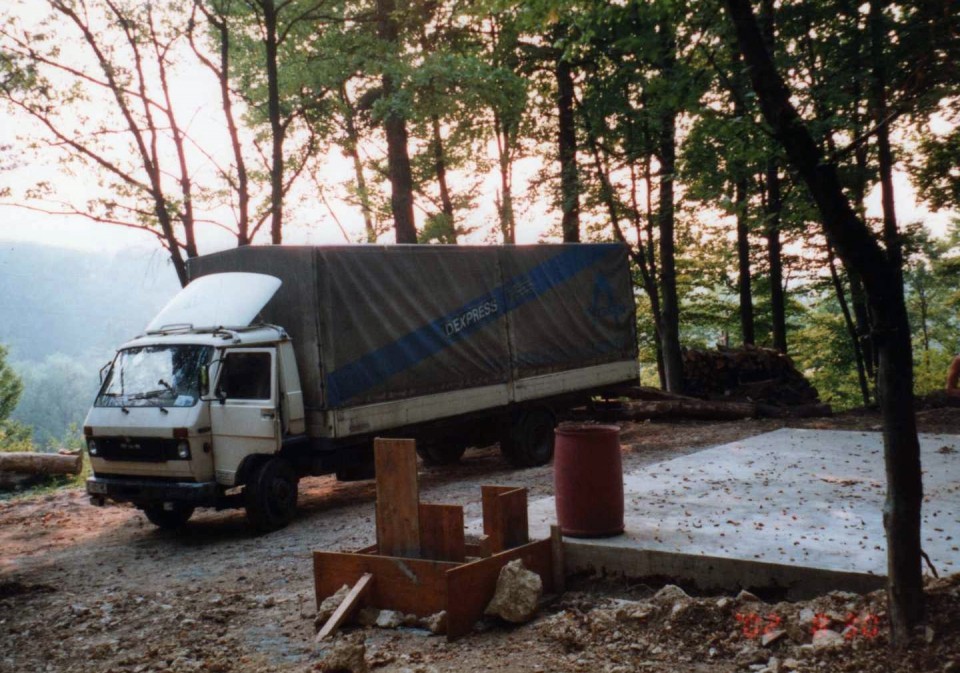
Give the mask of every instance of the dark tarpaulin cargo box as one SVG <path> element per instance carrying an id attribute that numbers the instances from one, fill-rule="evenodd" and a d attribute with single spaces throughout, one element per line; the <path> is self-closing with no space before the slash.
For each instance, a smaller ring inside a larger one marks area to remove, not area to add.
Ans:
<path id="1" fill-rule="evenodd" d="M 189 260 L 190 278 L 220 272 L 241 271 L 270 274 L 283 280 L 282 287 L 263 311 L 263 321 L 284 327 L 294 340 L 307 408 L 334 409 L 492 385 L 608 363 L 636 360 L 635 313 L 626 247 L 620 244 L 566 244 L 522 246 L 438 246 L 424 245 L 299 247 L 295 246 L 247 246 Z"/>

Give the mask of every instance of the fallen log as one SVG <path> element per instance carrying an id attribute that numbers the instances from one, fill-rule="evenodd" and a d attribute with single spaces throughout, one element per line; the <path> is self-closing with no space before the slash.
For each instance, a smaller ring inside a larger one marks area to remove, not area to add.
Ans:
<path id="1" fill-rule="evenodd" d="M 727 402 L 696 400 L 659 400 L 657 401 L 632 401 L 625 403 L 623 409 L 619 415 L 623 420 L 640 420 L 669 418 L 676 419 L 724 420 L 738 420 L 757 417 L 757 408 L 755 404 L 747 402 Z"/>
<path id="2" fill-rule="evenodd" d="M 830 405 L 825 403 L 818 403 L 784 406 L 780 406 L 768 404 L 758 403 L 757 408 L 758 416 L 768 418 L 806 418 L 832 416 L 832 409 Z"/>
<path id="3" fill-rule="evenodd" d="M 49 453 L 23 452 L 12 452 L 6 453 L 0 452 L 0 473 L 12 473 L 32 475 L 46 475 L 79 474 L 82 468 L 82 458 L 81 454 L 71 455 L 65 455 Z"/>
<path id="4" fill-rule="evenodd" d="M 627 397 L 633 400 L 650 401 L 675 400 L 698 401 L 698 398 L 693 397 L 670 392 L 656 388 L 645 386 L 633 386 L 625 391 Z"/>

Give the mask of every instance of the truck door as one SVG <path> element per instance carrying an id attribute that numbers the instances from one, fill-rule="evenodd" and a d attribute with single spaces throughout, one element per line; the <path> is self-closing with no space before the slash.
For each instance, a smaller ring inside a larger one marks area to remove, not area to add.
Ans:
<path id="1" fill-rule="evenodd" d="M 236 471 L 244 457 L 253 454 L 274 454 L 280 447 L 276 350 L 272 348 L 238 348 L 226 351 L 222 360 L 218 379 L 214 392 L 217 399 L 211 403 L 210 411 L 214 453 L 214 463 L 218 482 L 228 485 L 234 484 Z"/>

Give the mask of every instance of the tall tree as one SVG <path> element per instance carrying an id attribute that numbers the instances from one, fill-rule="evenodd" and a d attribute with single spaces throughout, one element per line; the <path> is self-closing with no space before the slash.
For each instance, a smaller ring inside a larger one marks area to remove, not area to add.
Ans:
<path id="1" fill-rule="evenodd" d="M 574 110 L 575 87 L 572 64 L 566 51 L 563 47 L 568 36 L 568 29 L 563 22 L 558 22 L 554 29 L 554 43 L 561 46 L 556 51 L 556 60 L 554 66 L 554 74 L 556 82 L 557 128 L 558 155 L 560 164 L 561 210 L 562 216 L 561 227 L 564 242 L 580 242 L 580 184 L 577 154 L 577 137 Z"/>
<path id="2" fill-rule="evenodd" d="M 884 251 L 866 224 L 858 217 L 844 194 L 834 163 L 825 156 L 790 100 L 790 93 L 767 51 L 749 0 L 725 0 L 764 115 L 794 168 L 804 181 L 821 215 L 824 232 L 841 256 L 861 275 L 871 307 L 880 363 L 879 380 L 880 402 L 883 418 L 887 495 L 884 511 L 884 524 L 887 532 L 888 590 L 892 641 L 901 645 L 909 640 L 912 627 L 922 619 L 924 608 L 921 566 L 920 517 L 923 496 L 919 449 L 913 400 L 913 368 L 911 336 L 904 297 L 899 256 L 893 251 Z"/>
<path id="3" fill-rule="evenodd" d="M 781 235 L 782 199 L 778 156 L 776 151 L 770 151 L 764 171 L 765 197 L 765 215 L 766 219 L 764 233 L 767 240 L 767 254 L 770 285 L 770 299 L 773 347 L 783 353 L 787 354 L 786 313 L 786 305 L 783 278 Z M 775 58 L 776 30 L 775 5 L 774 0 L 761 0 L 761 20 L 765 44 L 771 58 Z"/>
<path id="4" fill-rule="evenodd" d="M 657 154 L 660 164 L 659 171 L 658 229 L 659 234 L 661 309 L 660 336 L 662 344 L 666 389 L 671 392 L 681 392 L 683 377 L 679 327 L 679 304 L 676 283 L 675 240 L 675 208 L 674 197 L 676 146 L 676 124 L 680 111 L 679 106 L 672 97 L 668 97 L 659 104 Z M 677 70 L 676 37 L 673 17 L 667 12 L 662 12 L 659 24 L 659 54 L 657 62 L 660 76 L 665 82 L 673 81 Z"/>
<path id="5" fill-rule="evenodd" d="M 388 65 L 382 73 L 382 97 L 386 103 L 383 122 L 387 143 L 388 167 L 391 190 L 391 204 L 397 243 L 417 243 L 417 234 L 413 209 L 413 180 L 408 149 L 408 136 L 403 107 L 395 98 L 399 89 L 395 74 Z M 383 42 L 385 50 L 395 57 L 401 52 L 399 25 L 395 0 L 376 0 L 375 11 L 378 38 Z"/>

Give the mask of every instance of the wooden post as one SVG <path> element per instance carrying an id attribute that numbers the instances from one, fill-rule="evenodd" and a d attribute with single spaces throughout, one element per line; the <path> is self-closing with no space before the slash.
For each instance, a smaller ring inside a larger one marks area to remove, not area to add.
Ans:
<path id="1" fill-rule="evenodd" d="M 420 556 L 420 540 L 417 459 L 414 440 L 404 439 L 385 439 L 377 438 L 374 442 L 377 502 L 376 507 L 377 550 L 380 555 L 416 558 Z"/>
<path id="2" fill-rule="evenodd" d="M 490 552 L 496 553 L 525 544 L 529 541 L 528 531 L 527 492 L 525 488 L 493 486 L 481 486 L 484 534 L 490 538 Z"/>

